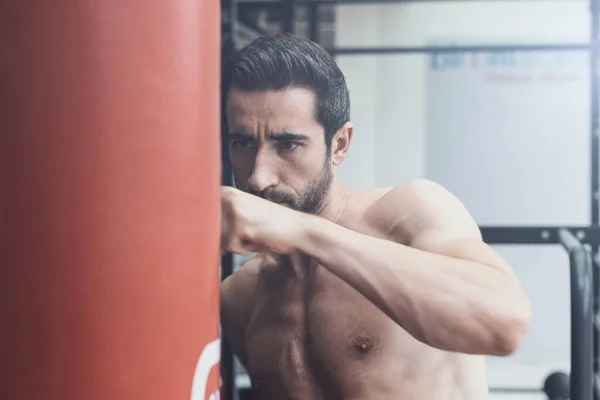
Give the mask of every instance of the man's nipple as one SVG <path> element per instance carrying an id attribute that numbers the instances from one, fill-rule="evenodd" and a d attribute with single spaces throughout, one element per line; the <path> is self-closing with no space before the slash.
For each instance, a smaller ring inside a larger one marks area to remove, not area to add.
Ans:
<path id="1" fill-rule="evenodd" d="M 352 340 L 352 344 L 355 349 L 359 352 L 363 354 L 364 354 L 368 353 L 372 351 L 374 347 L 374 345 L 373 341 L 368 338 L 364 336 L 358 336 Z"/>

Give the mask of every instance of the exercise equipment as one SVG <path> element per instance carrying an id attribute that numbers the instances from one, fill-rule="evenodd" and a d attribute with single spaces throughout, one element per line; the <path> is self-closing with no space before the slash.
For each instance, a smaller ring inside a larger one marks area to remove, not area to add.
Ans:
<path id="1" fill-rule="evenodd" d="M 568 375 L 562 372 L 554 372 L 549 375 L 544 382 L 543 391 L 547 395 L 549 400 L 569 400 L 570 384 L 570 379 Z"/>
<path id="2" fill-rule="evenodd" d="M 545 394 L 548 400 L 570 400 L 570 376 L 564 373 L 558 371 L 551 373 L 547 376 L 541 389 L 532 387 L 530 388 L 490 387 L 490 393 L 494 394 L 498 393 L 507 394 L 538 394 L 541 392 Z M 491 396 L 492 400 L 495 396 Z"/>
<path id="3" fill-rule="evenodd" d="M 218 323 L 220 168 L 219 125 L 219 2 L 190 0 L 87 0 L 67 2 L 7 0 L 0 7 L 1 90 L 2 108 L 0 154 L 2 161 L 1 211 L 0 340 L 4 349 L 0 361 L 0 400 L 113 400 L 218 399 L 219 328 Z"/>

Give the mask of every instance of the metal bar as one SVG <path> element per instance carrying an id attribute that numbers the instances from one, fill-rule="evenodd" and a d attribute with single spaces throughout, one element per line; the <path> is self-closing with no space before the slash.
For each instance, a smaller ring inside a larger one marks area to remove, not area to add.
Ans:
<path id="1" fill-rule="evenodd" d="M 565 249 L 566 251 L 570 253 L 583 245 L 568 229 L 558 229 L 558 235 L 560 243 Z"/>
<path id="2" fill-rule="evenodd" d="M 235 362 L 235 358 L 233 350 L 227 341 L 222 336 L 221 341 L 221 360 L 222 376 L 225 384 L 224 391 L 224 400 L 237 400 L 239 397 L 238 389 L 235 384 L 236 380 Z M 233 254 L 229 253 L 221 257 L 221 263 L 222 279 L 233 274 Z"/>
<path id="3" fill-rule="evenodd" d="M 265 34 L 251 28 L 241 23 L 237 23 L 239 24 L 236 24 L 236 35 L 239 37 L 244 37 L 249 40 L 251 41 Z"/>
<path id="4" fill-rule="evenodd" d="M 237 22 L 237 15 L 236 0 L 221 0 L 221 36 L 222 50 L 224 45 L 228 45 L 230 41 L 234 41 L 235 29 Z"/>
<path id="5" fill-rule="evenodd" d="M 593 369 L 593 341 L 594 319 L 593 307 L 592 260 L 591 253 L 566 230 L 560 230 L 563 245 L 569 249 L 571 297 L 571 347 L 570 400 L 588 400 L 593 398 L 595 377 Z"/>
<path id="6" fill-rule="evenodd" d="M 528 388 L 522 387 L 524 388 L 508 387 L 494 387 L 490 386 L 489 389 L 488 389 L 490 393 L 508 393 L 512 394 L 541 393 L 543 389 L 537 388 Z"/>
<path id="7" fill-rule="evenodd" d="M 411 3 L 437 3 L 441 4 L 456 3 L 476 3 L 493 2 L 500 3 L 504 1 L 508 2 L 513 0 L 299 0 L 305 3 L 332 4 L 378 4 Z M 533 0 L 536 1 L 549 1 L 547 0 Z"/>
<path id="8" fill-rule="evenodd" d="M 590 0 L 591 34 L 591 41 L 595 44 L 592 48 L 590 54 L 590 102 L 591 112 L 590 131 L 591 151 L 590 155 L 591 179 L 590 185 L 591 207 L 591 223 L 595 226 L 600 223 L 600 178 L 599 174 L 600 168 L 600 156 L 599 152 L 600 140 L 600 95 L 599 91 L 600 87 L 600 78 L 598 69 L 599 49 L 597 45 L 600 37 L 600 1 L 596 0 Z M 596 262 L 593 266 L 592 274 L 593 288 L 593 312 L 596 318 L 598 317 L 600 310 L 599 302 L 600 298 L 600 263 Z M 600 366 L 600 327 L 595 323 L 593 331 L 593 366 L 594 376 L 597 378 Z M 593 400 L 600 400 L 600 395 L 596 379 Z M 592 252 L 595 256 L 599 255 L 600 246 L 592 245 Z"/>
<path id="9" fill-rule="evenodd" d="M 239 7 L 240 12 L 263 11 L 280 10 L 283 4 L 278 2 L 255 2 L 249 3 L 246 2 L 239 4 L 238 9 Z"/>
<path id="10" fill-rule="evenodd" d="M 590 69 L 591 99 L 590 103 L 591 109 L 591 127 L 590 131 L 591 139 L 591 205 L 592 224 L 596 225 L 600 224 L 600 216 L 599 212 L 600 198 L 600 182 L 599 178 L 600 164 L 599 150 L 600 106 L 599 88 L 600 80 L 598 72 L 598 62 L 599 50 L 598 43 L 600 31 L 599 15 L 600 11 L 600 4 L 598 0 L 590 0 L 591 16 L 591 29 L 592 33 L 591 42 L 597 45 L 591 46 L 590 61 Z"/>
<path id="11" fill-rule="evenodd" d="M 594 382 L 595 380 L 594 389 L 595 387 L 593 400 L 597 400 L 600 399 L 600 374 L 598 370 L 600 359 L 600 354 L 598 346 L 599 342 L 600 320 L 599 305 L 600 273 L 599 275 L 600 261 L 600 254 L 598 251 L 598 246 L 592 246 L 593 252 L 593 266 L 592 270 L 593 292 L 594 297 L 593 304 L 594 323 L 593 336 L 593 360 Z"/>
<path id="12" fill-rule="evenodd" d="M 593 368 L 595 379 L 595 383 L 594 400 L 600 400 L 600 382 L 598 381 L 600 360 L 599 341 L 600 343 L 600 310 L 599 306 L 600 290 L 600 260 L 596 260 L 592 268 L 593 302 L 594 325 L 593 334 Z M 598 251 L 599 247 L 598 245 L 593 245 L 592 250 L 597 258 L 600 255 Z"/>
<path id="13" fill-rule="evenodd" d="M 419 0 L 376 0 L 372 1 L 358 0 L 318 1 L 296 0 L 298 5 L 322 5 L 320 4 L 330 5 L 345 4 L 349 5 L 354 4 L 386 4 L 415 2 L 419 2 Z M 239 8 L 246 11 L 269 10 L 279 10 L 286 5 L 286 0 L 282 1 L 276 0 L 252 0 L 248 1 L 240 1 Z M 429 2 L 434 3 L 441 0 L 429 0 Z M 475 1 L 473 0 L 453 0 L 456 1 Z"/>
<path id="14" fill-rule="evenodd" d="M 228 141 L 222 138 L 226 138 L 228 133 L 225 109 L 225 102 L 227 86 L 225 81 L 222 79 L 221 86 L 221 144 L 222 166 L 222 184 L 228 186 L 233 186 L 233 179 L 232 168 L 229 156 Z M 236 23 L 229 26 L 225 26 L 225 22 L 223 22 L 222 31 L 227 33 L 228 40 L 222 43 L 221 52 L 221 76 L 224 76 L 228 67 L 230 57 L 235 51 L 234 35 Z M 222 0 L 222 4 L 227 3 L 231 6 L 227 9 L 233 13 L 232 9 L 235 2 L 235 0 Z M 221 279 L 228 277 L 224 274 Z M 227 8 L 223 5 L 223 11 Z M 227 20 L 233 21 L 233 17 Z"/>
<path id="15" fill-rule="evenodd" d="M 288 33 L 295 33 L 296 8 L 296 4 L 297 0 L 285 0 L 282 11 L 283 15 L 282 16 L 282 31 Z"/>
<path id="16" fill-rule="evenodd" d="M 494 1 L 494 2 L 513 1 L 515 0 L 297 0 L 299 4 L 305 3 L 324 4 L 386 4 L 419 3 L 438 3 L 442 4 L 455 3 L 480 3 Z M 248 4 L 256 6 L 266 5 L 267 6 L 280 3 L 283 1 L 281 0 L 240 0 L 240 3 L 244 5 Z M 548 1 L 546 0 L 532 0 L 535 1 Z"/>
<path id="17" fill-rule="evenodd" d="M 561 244 L 559 233 L 559 229 L 567 229 L 575 235 L 580 242 L 588 244 L 600 244 L 600 227 L 589 227 L 583 226 L 561 227 L 552 226 L 540 227 L 510 227 L 512 226 L 503 227 L 481 226 L 480 228 L 484 241 L 489 244 L 547 244 L 554 245 Z"/>
<path id="18" fill-rule="evenodd" d="M 246 12 L 239 12 L 239 9 L 238 12 L 238 25 L 243 25 L 244 27 L 253 31 L 258 35 L 265 35 L 269 33 L 257 25 L 255 21 L 252 20 L 250 13 Z"/>
<path id="19" fill-rule="evenodd" d="M 307 16 L 308 28 L 308 38 L 314 42 L 319 43 L 319 4 L 315 3 L 311 3 L 306 5 Z"/>
<path id="20" fill-rule="evenodd" d="M 599 302 L 600 282 L 600 264 L 597 260 L 592 267 L 593 304 L 594 326 L 592 337 L 593 345 L 593 368 L 595 380 L 595 388 L 593 400 L 600 400 L 600 382 L 598 382 L 600 358 L 599 344 L 600 328 Z M 592 246 L 592 250 L 597 257 L 599 253 L 598 252 L 599 245 Z"/>
<path id="21" fill-rule="evenodd" d="M 227 67 L 230 56 L 236 49 L 236 34 L 239 27 L 237 19 L 237 0 L 221 0 L 222 26 L 221 65 L 222 71 L 221 76 L 223 76 Z M 232 349 L 228 342 L 222 337 L 221 344 L 221 372 L 224 383 L 224 400 L 236 400 L 240 397 L 235 384 L 235 377 L 236 373 L 235 368 L 234 354 Z M 230 186 L 233 184 L 232 171 L 231 165 L 228 153 L 227 141 L 221 140 L 222 164 L 222 184 Z M 221 258 L 221 279 L 224 280 L 233 273 L 233 255 L 227 254 Z M 225 137 L 227 131 L 224 100 L 226 87 L 222 80 L 221 85 L 221 138 Z"/>
<path id="22" fill-rule="evenodd" d="M 572 43 L 558 44 L 554 43 L 552 44 L 511 44 L 489 45 L 446 46 L 424 46 L 392 47 L 361 47 L 333 48 L 327 49 L 329 53 L 335 56 L 344 55 L 365 55 L 406 54 L 424 54 L 447 53 L 480 52 L 522 52 L 535 51 L 539 52 L 558 51 L 584 51 L 589 50 L 593 47 L 591 43 Z"/>

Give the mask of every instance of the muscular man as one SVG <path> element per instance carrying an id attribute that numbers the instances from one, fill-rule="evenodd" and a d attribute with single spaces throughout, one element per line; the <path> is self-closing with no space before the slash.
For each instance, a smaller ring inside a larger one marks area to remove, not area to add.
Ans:
<path id="1" fill-rule="evenodd" d="M 484 355 L 509 355 L 517 349 L 528 327 L 532 309 L 508 263 L 483 242 L 478 227 L 466 209 L 453 195 L 436 183 L 420 179 L 389 188 L 355 191 L 345 188 L 336 177 L 336 169 L 345 159 L 353 136 L 348 93 L 343 74 L 328 53 L 310 41 L 287 35 L 258 38 L 236 56 L 226 77 L 229 87 L 226 106 L 230 155 L 237 188 L 222 188 L 222 250 L 256 256 L 222 284 L 222 325 L 226 338 L 249 373 L 256 399 L 477 400 L 488 398 Z"/>

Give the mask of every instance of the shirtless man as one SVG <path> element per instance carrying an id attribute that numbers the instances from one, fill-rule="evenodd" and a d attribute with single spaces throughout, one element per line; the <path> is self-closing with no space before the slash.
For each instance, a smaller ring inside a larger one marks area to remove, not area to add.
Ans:
<path id="1" fill-rule="evenodd" d="M 317 44 L 292 36 L 280 35 L 256 39 L 236 56 L 226 78 L 230 85 L 226 106 L 230 156 L 237 188 L 222 188 L 222 250 L 239 254 L 258 253 L 255 257 L 222 283 L 221 309 L 223 334 L 250 375 L 255 399 L 276 400 L 348 399 L 381 400 L 480 400 L 488 398 L 484 355 L 507 356 L 517 349 L 528 327 L 531 311 L 529 302 L 508 263 L 483 242 L 478 227 L 464 206 L 440 185 L 424 180 L 414 180 L 395 187 L 352 192 L 338 181 L 335 171 L 347 155 L 354 129 L 349 119 L 349 97 L 344 78 L 334 60 Z"/>

